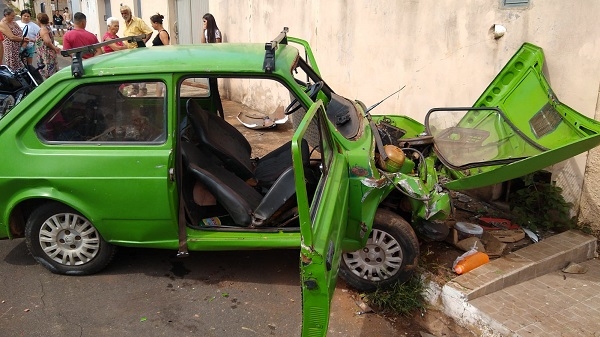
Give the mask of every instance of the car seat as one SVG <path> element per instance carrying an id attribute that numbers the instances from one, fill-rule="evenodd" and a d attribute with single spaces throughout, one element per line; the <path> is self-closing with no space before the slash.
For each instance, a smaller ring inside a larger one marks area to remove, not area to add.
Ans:
<path id="1" fill-rule="evenodd" d="M 223 166 L 242 179 L 251 183 L 264 191 L 268 190 L 283 173 L 292 166 L 291 140 L 261 158 L 251 159 L 252 150 L 251 146 L 240 131 L 220 117 L 201 108 L 194 100 L 190 99 L 186 103 L 186 112 L 191 122 L 201 147 L 206 147 L 223 162 Z M 304 164 L 309 162 L 309 151 L 307 142 L 302 140 L 302 156 Z"/>
<path id="2" fill-rule="evenodd" d="M 289 167 L 281 174 L 267 191 L 264 196 L 235 174 L 219 165 L 219 161 L 214 159 L 213 155 L 191 143 L 183 141 L 181 145 L 182 160 L 187 174 L 193 176 L 198 182 L 202 183 L 211 194 L 215 197 L 217 201 L 228 213 L 237 226 L 247 226 L 252 228 L 265 225 L 273 221 L 276 216 L 281 214 L 280 210 L 285 207 L 292 208 L 295 204 L 295 185 L 293 168 Z M 189 190 L 189 186 L 183 186 L 184 190 Z"/>

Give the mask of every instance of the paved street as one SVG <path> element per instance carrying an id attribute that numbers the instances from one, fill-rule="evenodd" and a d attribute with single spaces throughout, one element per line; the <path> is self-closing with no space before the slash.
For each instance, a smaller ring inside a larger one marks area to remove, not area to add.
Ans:
<path id="1" fill-rule="evenodd" d="M 84 277 L 61 276 L 52 274 L 36 263 L 28 253 L 23 239 L 0 241 L 0 324 L 3 336 L 185 336 L 300 336 L 301 309 L 298 267 L 298 250 L 231 252 L 193 252 L 188 259 L 176 259 L 172 251 L 122 248 L 108 268 L 96 275 Z M 376 315 L 355 316 L 358 310 L 348 292 L 337 289 L 330 326 L 329 336 L 383 336 L 397 333 L 386 320 Z"/>

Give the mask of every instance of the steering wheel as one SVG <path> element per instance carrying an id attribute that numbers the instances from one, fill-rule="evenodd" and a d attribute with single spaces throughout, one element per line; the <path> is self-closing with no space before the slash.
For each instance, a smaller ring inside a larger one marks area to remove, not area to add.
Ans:
<path id="1" fill-rule="evenodd" d="M 324 84 L 323 80 L 310 85 L 305 89 L 305 93 L 311 98 L 314 102 L 316 98 L 319 91 L 323 88 Z M 285 112 L 286 115 L 289 115 L 293 113 L 302 107 L 302 106 L 296 97 L 290 104 L 286 107 Z"/>

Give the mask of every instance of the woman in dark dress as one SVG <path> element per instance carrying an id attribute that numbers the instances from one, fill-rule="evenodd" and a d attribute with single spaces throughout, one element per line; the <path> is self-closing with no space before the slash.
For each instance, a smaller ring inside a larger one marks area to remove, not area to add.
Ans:
<path id="1" fill-rule="evenodd" d="M 164 16 L 158 13 L 150 17 L 152 28 L 158 31 L 158 33 L 151 43 L 154 46 L 170 45 L 170 37 L 168 33 L 163 26 L 163 22 Z"/>

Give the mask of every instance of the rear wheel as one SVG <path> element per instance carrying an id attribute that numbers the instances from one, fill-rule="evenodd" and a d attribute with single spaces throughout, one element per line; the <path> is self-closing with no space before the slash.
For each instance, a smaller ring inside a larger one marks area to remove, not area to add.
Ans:
<path id="1" fill-rule="evenodd" d="M 412 276 L 418 264 L 419 248 L 417 236 L 409 224 L 400 216 L 393 212 L 380 209 L 376 214 L 373 229 L 364 248 L 353 252 L 343 253 L 339 274 L 351 286 L 361 291 L 375 291 L 378 287 L 385 288 L 397 282 L 405 282 Z"/>
<path id="2" fill-rule="evenodd" d="M 27 222 L 25 232 L 27 246 L 36 261 L 54 273 L 70 275 L 86 275 L 96 273 L 105 267 L 112 259 L 115 253 L 115 247 L 104 240 L 91 222 L 73 209 L 65 205 L 57 203 L 48 203 L 38 208 L 32 213 Z"/>

